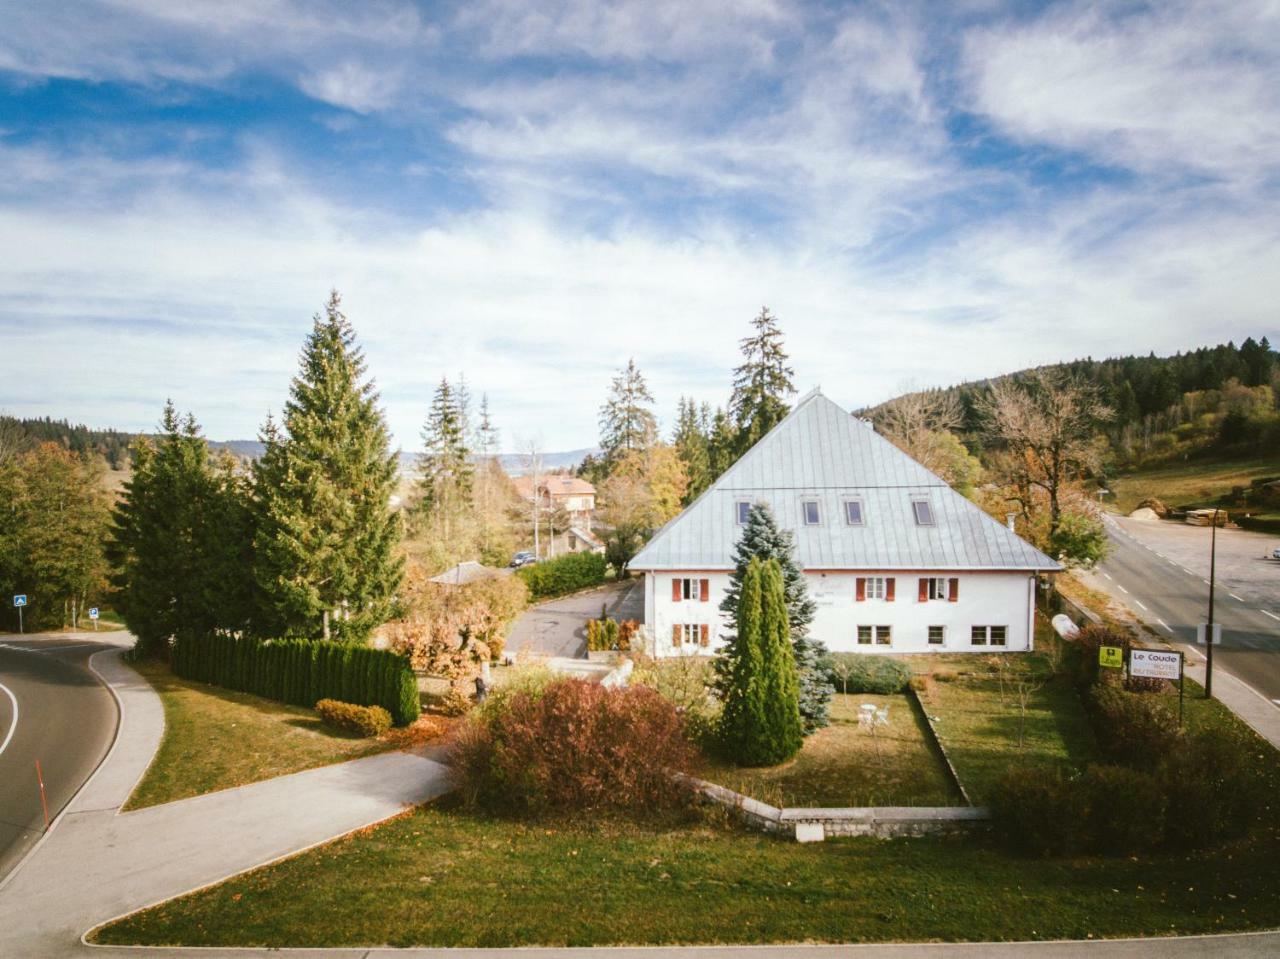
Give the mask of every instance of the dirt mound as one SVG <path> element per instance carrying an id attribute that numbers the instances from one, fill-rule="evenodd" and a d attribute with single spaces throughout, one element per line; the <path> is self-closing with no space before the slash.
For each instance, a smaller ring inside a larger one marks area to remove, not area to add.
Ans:
<path id="1" fill-rule="evenodd" d="M 1147 497 L 1137 504 L 1135 511 L 1129 515 L 1134 516 L 1140 510 L 1146 509 L 1156 514 L 1157 517 L 1162 518 L 1166 517 L 1169 511 L 1165 504 L 1156 497 Z"/>
<path id="2" fill-rule="evenodd" d="M 1152 508 L 1146 507 L 1140 507 L 1129 514 L 1130 518 L 1146 521 L 1157 521 L 1161 518 Z"/>

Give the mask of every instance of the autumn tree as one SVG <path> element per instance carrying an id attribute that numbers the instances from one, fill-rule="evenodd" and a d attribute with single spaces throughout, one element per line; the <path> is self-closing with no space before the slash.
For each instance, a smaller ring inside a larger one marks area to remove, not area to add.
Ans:
<path id="1" fill-rule="evenodd" d="M 954 432 L 964 424 L 964 410 L 959 395 L 951 390 L 908 391 L 879 408 L 873 417 L 878 428 L 896 446 L 941 478 L 963 495 L 971 494 L 981 474 L 981 464 L 968 450 Z"/>
<path id="2" fill-rule="evenodd" d="M 600 444 L 609 472 L 620 458 L 629 453 L 648 449 L 657 439 L 657 422 L 651 408 L 655 401 L 633 359 L 629 359 L 627 365 L 612 380 L 609 396 L 600 411 Z"/>
<path id="3" fill-rule="evenodd" d="M 784 338 L 776 319 L 765 306 L 751 322 L 753 332 L 739 342 L 744 362 L 735 369 L 729 412 L 736 434 L 736 452 L 739 456 L 773 428 L 789 411 L 788 397 L 796 393 L 793 382 L 794 371 L 787 363 L 789 357 L 784 348 Z"/>
<path id="4" fill-rule="evenodd" d="M 362 641 L 391 616 L 402 573 L 400 517 L 391 511 L 389 501 L 398 481 L 397 456 L 390 448 L 389 433 L 354 333 L 335 290 L 321 314 L 316 314 L 280 425 L 268 419 L 261 436 L 265 449 L 254 470 L 256 526 L 254 572 L 262 600 L 261 616 L 264 628 L 278 635 Z"/>
<path id="5" fill-rule="evenodd" d="M 672 447 L 662 443 L 656 443 L 644 451 L 634 451 L 623 457 L 601 488 L 602 517 L 609 530 L 605 537 L 607 557 L 615 568 L 621 569 L 657 528 L 679 513 L 688 485 L 688 479 L 682 462 Z"/>

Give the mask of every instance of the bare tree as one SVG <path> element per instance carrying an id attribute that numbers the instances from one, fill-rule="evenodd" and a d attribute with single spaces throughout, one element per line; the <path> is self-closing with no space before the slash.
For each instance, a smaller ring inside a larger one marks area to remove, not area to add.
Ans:
<path id="1" fill-rule="evenodd" d="M 917 390 L 909 384 L 904 384 L 901 395 L 880 407 L 873 415 L 876 426 L 891 442 L 927 468 L 967 495 L 981 470 L 980 464 L 965 448 L 953 432 L 964 425 L 964 408 L 957 393 L 938 390 Z"/>
<path id="2" fill-rule="evenodd" d="M 540 558 L 540 536 L 541 486 L 543 479 L 543 443 L 541 435 L 521 438 L 518 443 L 525 472 L 532 479 L 532 496 L 531 515 L 535 557 Z"/>
<path id="3" fill-rule="evenodd" d="M 1016 469 L 1010 485 L 1024 484 L 1042 489 L 1048 498 L 1050 513 L 1050 536 L 1057 532 L 1062 514 L 1062 493 L 1070 483 L 1100 467 L 1100 446 L 1095 442 L 1101 424 L 1112 418 L 1112 411 L 1102 400 L 1098 390 L 1079 376 L 1038 370 L 1019 382 L 1009 379 L 992 382 L 988 395 L 979 400 L 979 409 L 984 416 L 991 439 L 1004 445 L 1013 458 L 1007 463 Z"/>

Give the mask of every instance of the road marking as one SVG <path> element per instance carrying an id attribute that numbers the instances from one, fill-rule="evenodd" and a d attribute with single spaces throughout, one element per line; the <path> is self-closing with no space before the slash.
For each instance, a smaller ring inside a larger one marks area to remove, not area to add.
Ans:
<path id="1" fill-rule="evenodd" d="M 97 643 L 87 643 L 59 646 L 48 644 L 43 644 L 39 646 L 19 646 L 8 643 L 0 643 L 0 648 L 26 652 L 33 652 L 47 654 L 59 652 L 66 650 L 92 647 L 100 645 Z"/>
<path id="2" fill-rule="evenodd" d="M 1202 582 L 1207 586 L 1212 585 L 1209 580 L 1205 579 L 1202 579 Z"/>
<path id="3" fill-rule="evenodd" d="M 0 687 L 8 696 L 12 705 L 13 717 L 11 725 L 6 735 L 4 740 L 0 745 L 0 754 L 2 754 L 10 743 L 17 725 L 19 713 L 18 703 L 16 697 L 8 687 L 0 683 Z"/>
<path id="4" fill-rule="evenodd" d="M 1263 609 L 1259 611 L 1273 619 L 1280 621 L 1280 617 L 1273 613 L 1267 610 Z"/>
<path id="5" fill-rule="evenodd" d="M 1128 590 L 1124 587 L 1123 586 L 1118 584 L 1118 588 L 1123 592 L 1127 594 L 1128 594 Z"/>
<path id="6" fill-rule="evenodd" d="M 1174 631 L 1161 619 L 1157 618 L 1157 623 L 1163 628 L 1171 633 Z"/>
<path id="7" fill-rule="evenodd" d="M 1112 578 L 1109 574 L 1102 570 L 1102 574 L 1107 580 L 1111 581 L 1113 579 Z"/>
<path id="8" fill-rule="evenodd" d="M 1135 598 L 1135 603 L 1145 611 L 1149 609 L 1140 601 Z"/>
<path id="9" fill-rule="evenodd" d="M 1227 594 L 1232 598 L 1238 601 L 1243 602 L 1245 601 L 1241 597 L 1234 593 Z"/>

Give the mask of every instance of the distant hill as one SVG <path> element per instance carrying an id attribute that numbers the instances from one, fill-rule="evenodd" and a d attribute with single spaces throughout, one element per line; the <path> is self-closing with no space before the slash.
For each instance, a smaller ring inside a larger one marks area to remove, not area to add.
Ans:
<path id="1" fill-rule="evenodd" d="M 112 470 L 127 470 L 131 461 L 129 447 L 137 435 L 112 429 L 96 429 L 80 424 L 72 424 L 66 420 L 55 420 L 49 417 L 23 419 L 0 414 L 0 443 L 22 449 L 49 442 L 56 443 L 78 454 L 94 454 L 102 456 Z"/>

